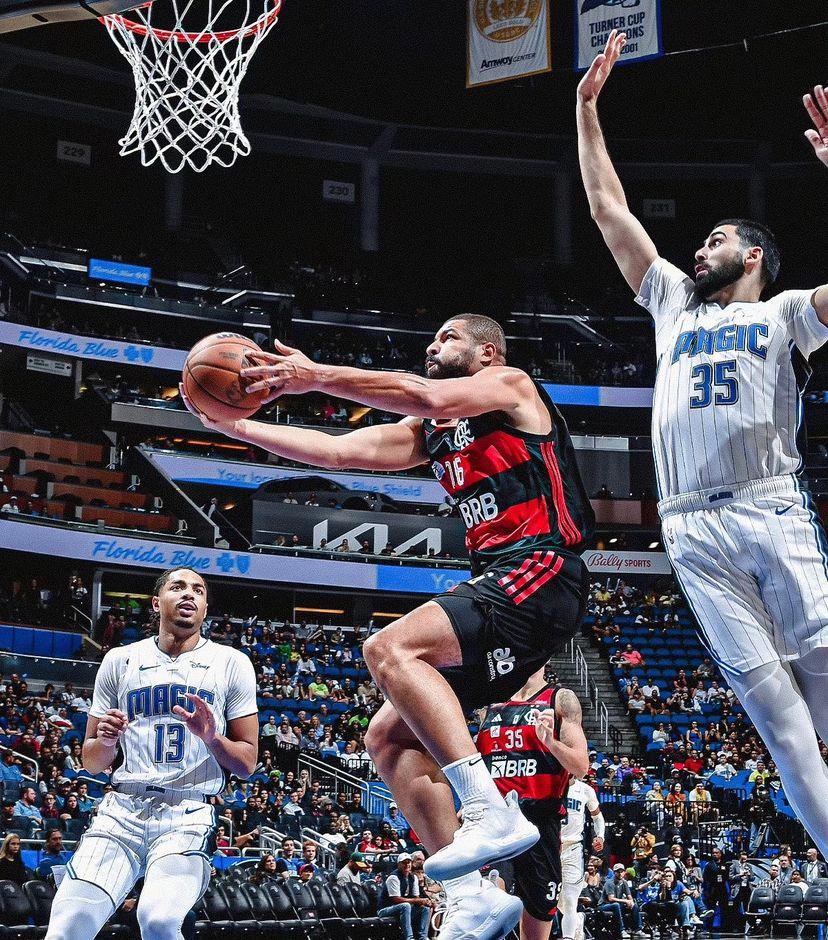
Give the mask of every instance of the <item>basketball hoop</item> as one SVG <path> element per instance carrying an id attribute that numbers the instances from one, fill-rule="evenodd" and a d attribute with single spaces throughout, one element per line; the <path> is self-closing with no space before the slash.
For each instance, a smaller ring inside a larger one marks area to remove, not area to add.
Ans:
<path id="1" fill-rule="evenodd" d="M 278 20 L 283 0 L 156 0 L 125 14 L 108 15 L 100 18 L 122 55 L 130 62 L 136 85 L 135 107 L 128 132 L 119 140 L 121 156 L 139 152 L 144 167 L 160 161 L 169 173 L 177 173 L 187 166 L 199 173 L 214 163 L 227 167 L 252 150 L 242 128 L 239 113 L 239 89 L 253 54 Z M 229 15 L 243 13 L 241 25 L 225 29 Z M 153 26 L 153 16 L 169 15 L 170 23 Z M 191 22 L 194 7 L 201 20 L 195 32 Z"/>

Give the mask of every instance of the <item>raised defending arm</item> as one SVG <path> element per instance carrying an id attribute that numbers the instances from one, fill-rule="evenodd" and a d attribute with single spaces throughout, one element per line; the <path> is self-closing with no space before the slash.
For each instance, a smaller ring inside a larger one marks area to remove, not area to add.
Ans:
<path id="1" fill-rule="evenodd" d="M 828 168 L 828 96 L 823 86 L 817 85 L 811 93 L 805 95 L 803 100 L 807 111 L 815 127 L 807 130 L 805 136 L 813 146 L 816 156 Z M 828 284 L 816 289 L 812 299 L 812 303 L 822 324 L 828 326 Z"/>
<path id="2" fill-rule="evenodd" d="M 628 284 L 637 293 L 648 270 L 658 255 L 656 248 L 640 221 L 630 212 L 622 185 L 609 156 L 597 111 L 597 99 L 626 42 L 626 35 L 612 31 L 604 52 L 595 59 L 579 85 L 577 96 L 577 118 L 579 162 L 592 217 L 596 221 L 609 248 Z"/>

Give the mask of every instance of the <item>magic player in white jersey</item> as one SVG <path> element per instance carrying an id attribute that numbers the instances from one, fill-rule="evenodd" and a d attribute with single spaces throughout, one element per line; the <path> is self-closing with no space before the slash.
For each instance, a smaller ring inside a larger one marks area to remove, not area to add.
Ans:
<path id="1" fill-rule="evenodd" d="M 592 850 L 597 853 L 603 852 L 605 824 L 595 789 L 576 777 L 572 775 L 567 793 L 566 801 L 567 817 L 561 828 L 561 859 L 562 881 L 558 904 L 562 916 L 561 933 L 563 940 L 573 940 L 583 936 L 583 916 L 577 913 L 578 900 L 584 884 L 584 849 L 583 840 L 587 812 L 592 817 L 593 831 Z"/>
<path id="2" fill-rule="evenodd" d="M 773 234 L 760 223 L 735 218 L 718 223 L 696 253 L 695 277 L 691 279 L 658 255 L 655 245 L 628 207 L 623 189 L 609 157 L 597 113 L 597 99 L 627 39 L 613 31 L 603 54 L 599 55 L 579 85 L 577 109 L 580 164 L 592 214 L 627 282 L 654 318 L 658 364 L 653 411 L 653 438 L 665 547 L 706 641 L 774 758 L 789 801 L 823 854 L 828 850 L 828 770 L 821 758 L 816 733 L 828 741 L 828 568 L 824 532 L 798 477 L 803 460 L 797 439 L 808 358 L 828 340 L 828 285 L 806 291 L 787 291 L 763 303 L 760 296 L 775 281 L 781 263 Z M 820 160 L 828 166 L 828 100 L 821 86 L 805 102 L 817 128 L 807 134 Z"/>
<path id="3" fill-rule="evenodd" d="M 92 940 L 142 875 L 145 881 L 136 913 L 144 940 L 181 940 L 182 920 L 203 895 L 209 881 L 211 844 L 215 829 L 214 808 L 206 800 L 222 790 L 225 770 L 246 779 L 257 763 L 258 725 L 255 671 L 245 654 L 202 638 L 199 632 L 207 610 L 207 586 L 199 573 L 185 567 L 167 571 L 157 580 L 152 603 L 159 620 L 159 635 L 109 652 L 98 671 L 83 750 L 84 769 L 96 774 L 117 763 L 113 776 L 114 789 L 104 799 L 70 861 L 53 903 L 46 940 Z"/>

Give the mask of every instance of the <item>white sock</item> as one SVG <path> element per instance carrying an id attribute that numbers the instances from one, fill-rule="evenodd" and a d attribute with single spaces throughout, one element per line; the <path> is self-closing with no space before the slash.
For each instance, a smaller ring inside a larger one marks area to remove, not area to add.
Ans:
<path id="1" fill-rule="evenodd" d="M 482 888 L 483 882 L 482 877 L 478 871 L 474 871 L 465 875 L 456 878 L 444 880 L 442 883 L 448 897 L 456 897 L 474 893 Z"/>
<path id="2" fill-rule="evenodd" d="M 503 799 L 487 769 L 485 763 L 480 755 L 472 755 L 454 762 L 442 768 L 443 772 L 460 799 L 462 805 L 466 807 L 471 805 L 484 803 L 502 805 Z"/>

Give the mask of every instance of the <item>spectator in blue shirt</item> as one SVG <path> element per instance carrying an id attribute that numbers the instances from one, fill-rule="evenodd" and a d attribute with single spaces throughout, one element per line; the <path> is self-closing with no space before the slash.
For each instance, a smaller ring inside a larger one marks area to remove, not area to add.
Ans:
<path id="1" fill-rule="evenodd" d="M 66 865 L 71 857 L 71 853 L 64 850 L 62 840 L 62 832 L 56 829 L 50 831 L 46 843 L 41 859 L 36 870 L 38 876 L 45 879 L 52 875 L 52 868 L 57 865 Z"/>
<path id="2" fill-rule="evenodd" d="M 296 873 L 300 865 L 304 863 L 304 859 L 296 854 L 296 848 L 295 841 L 290 838 L 286 838 L 282 841 L 281 852 L 281 859 L 287 864 L 289 873 Z"/>
<path id="3" fill-rule="evenodd" d="M 26 787 L 23 790 L 20 798 L 14 806 L 14 815 L 31 819 L 38 825 L 42 825 L 42 819 L 41 814 L 36 804 L 36 793 L 33 787 Z"/>
<path id="4" fill-rule="evenodd" d="M 77 787 L 78 806 L 82 816 L 89 816 L 96 804 L 95 800 L 89 796 L 88 789 L 88 784 L 84 782 L 80 782 Z"/>
<path id="5" fill-rule="evenodd" d="M 14 785 L 21 786 L 24 779 L 22 773 L 13 753 L 9 750 L 0 766 L 0 778 L 5 784 L 10 783 Z"/>
<path id="6" fill-rule="evenodd" d="M 400 833 L 405 833 L 410 829 L 410 825 L 405 818 L 400 812 L 396 803 L 391 802 L 383 818 L 383 822 L 388 823 L 395 832 Z"/>

